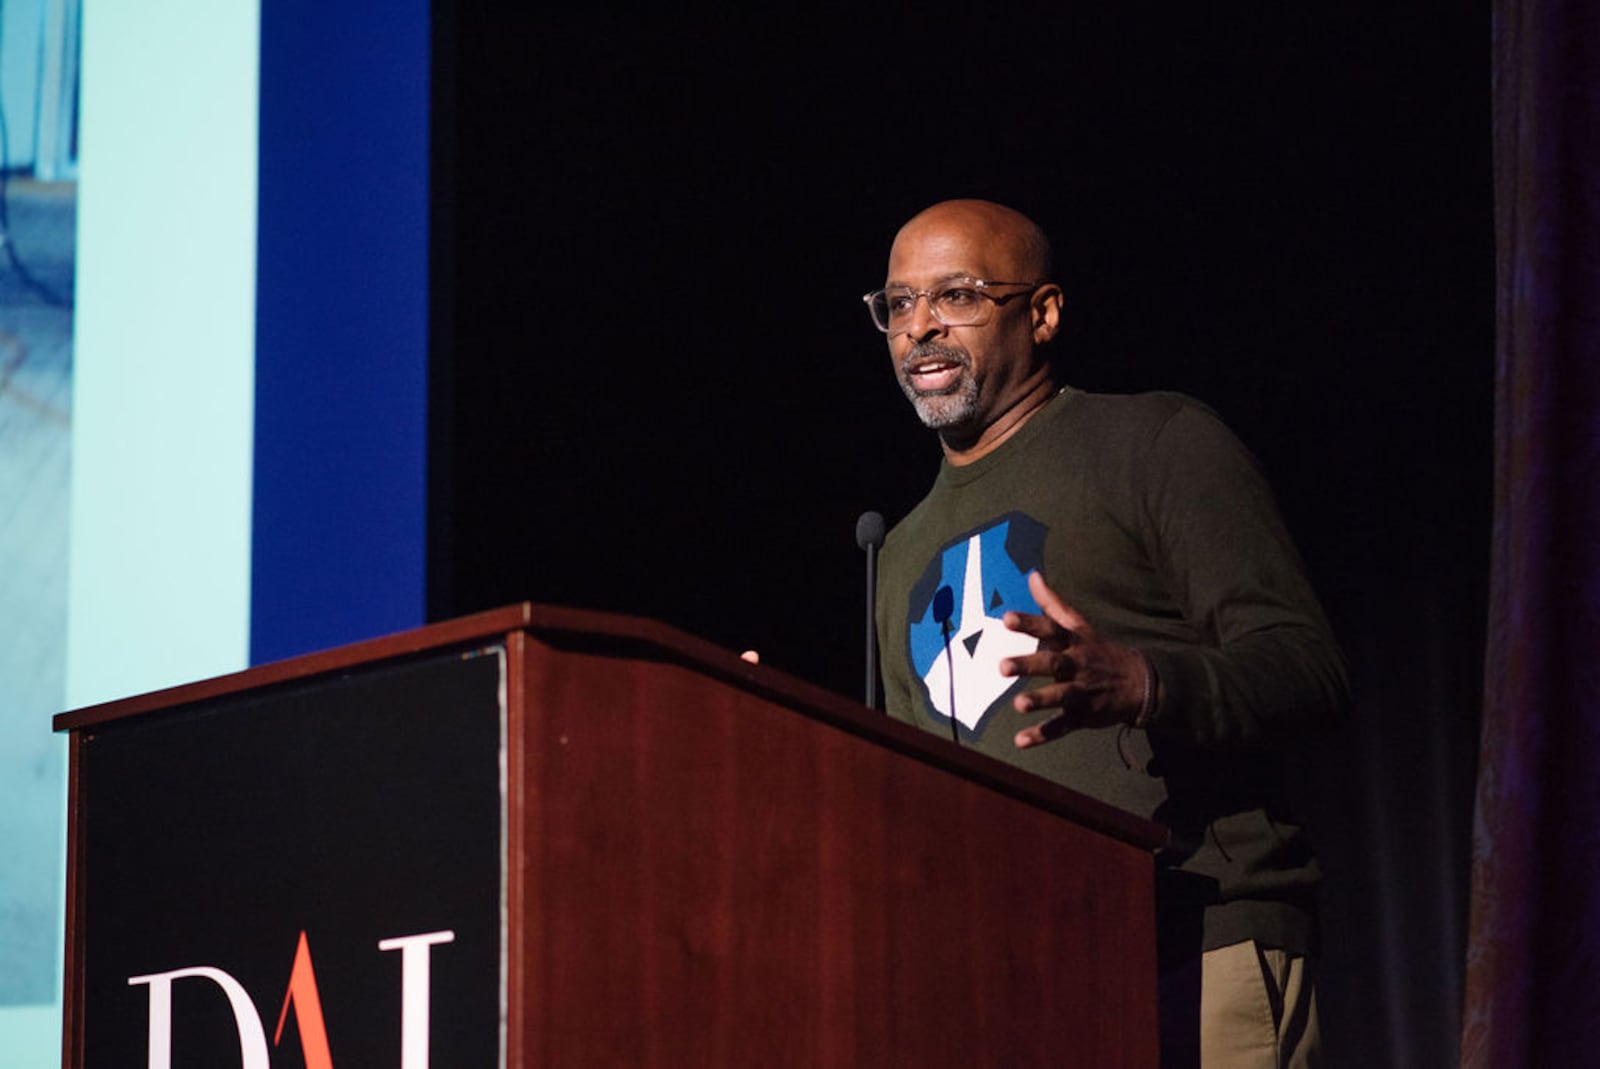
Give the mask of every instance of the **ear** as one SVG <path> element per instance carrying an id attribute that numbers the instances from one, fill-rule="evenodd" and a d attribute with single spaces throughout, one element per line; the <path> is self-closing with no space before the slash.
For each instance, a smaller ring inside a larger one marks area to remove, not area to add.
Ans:
<path id="1" fill-rule="evenodd" d="M 1064 293 L 1058 284 L 1047 283 L 1039 287 L 1032 296 L 1031 305 L 1033 335 L 1034 345 L 1041 345 L 1051 340 L 1059 330 L 1064 299 Z"/>

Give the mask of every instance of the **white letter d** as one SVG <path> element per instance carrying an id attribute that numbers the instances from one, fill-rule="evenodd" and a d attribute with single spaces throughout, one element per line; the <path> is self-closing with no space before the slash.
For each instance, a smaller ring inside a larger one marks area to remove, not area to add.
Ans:
<path id="1" fill-rule="evenodd" d="M 171 1069 L 171 1052 L 172 980 L 185 977 L 201 977 L 211 980 L 221 987 L 229 1000 L 238 1030 L 243 1069 L 269 1069 L 269 1057 L 262 1024 L 251 999 L 240 983 L 223 970 L 201 966 L 129 978 L 129 986 L 148 984 L 150 988 L 149 1019 L 148 1069 Z"/>

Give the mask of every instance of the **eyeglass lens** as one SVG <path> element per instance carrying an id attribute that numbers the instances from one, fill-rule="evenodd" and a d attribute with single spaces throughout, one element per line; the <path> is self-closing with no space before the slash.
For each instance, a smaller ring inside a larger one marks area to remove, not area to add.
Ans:
<path id="1" fill-rule="evenodd" d="M 926 294 L 934 317 L 947 326 L 971 325 L 981 315 L 983 304 L 979 291 L 970 285 L 959 282 L 952 282 L 938 287 L 927 293 L 901 288 L 876 292 L 868 303 L 873 317 L 879 328 L 892 330 L 905 327 L 913 319 L 916 301 Z"/>

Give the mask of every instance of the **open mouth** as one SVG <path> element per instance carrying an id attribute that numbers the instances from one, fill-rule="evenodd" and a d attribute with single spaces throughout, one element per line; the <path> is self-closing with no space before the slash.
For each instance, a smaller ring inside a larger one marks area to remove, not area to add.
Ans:
<path id="1" fill-rule="evenodd" d="M 923 394 L 936 394 L 950 391 L 956 387 L 968 367 L 967 362 L 961 354 L 950 352 L 924 352 L 920 353 L 913 351 L 902 364 L 903 372 L 907 384 L 917 392 Z"/>

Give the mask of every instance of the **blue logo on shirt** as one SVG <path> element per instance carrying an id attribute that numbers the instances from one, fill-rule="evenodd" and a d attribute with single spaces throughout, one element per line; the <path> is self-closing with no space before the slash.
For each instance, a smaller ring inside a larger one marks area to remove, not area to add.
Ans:
<path id="1" fill-rule="evenodd" d="M 929 564 L 910 594 L 909 652 L 914 670 L 922 684 L 925 711 L 935 720 L 948 724 L 953 718 L 968 739 L 981 736 L 988 714 L 1022 682 L 999 674 L 998 663 L 1002 658 L 1035 652 L 1038 640 L 1006 628 L 1000 619 L 1006 611 L 1041 612 L 1027 587 L 1027 574 L 1040 566 L 1046 527 L 1023 513 L 1011 513 L 948 544 Z"/>

